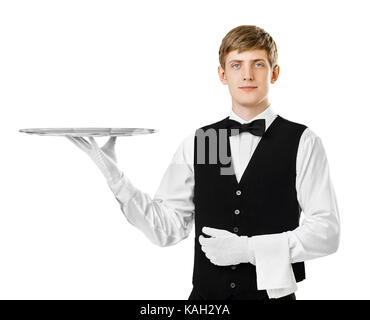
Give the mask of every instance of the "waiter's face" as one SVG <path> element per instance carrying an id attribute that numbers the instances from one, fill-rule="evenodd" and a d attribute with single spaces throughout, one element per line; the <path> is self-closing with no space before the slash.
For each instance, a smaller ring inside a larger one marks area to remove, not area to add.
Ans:
<path id="1" fill-rule="evenodd" d="M 252 107 L 258 105 L 264 104 L 268 102 L 268 93 L 270 84 L 276 81 L 279 71 L 279 67 L 277 66 L 273 73 L 267 57 L 267 52 L 264 50 L 249 50 L 239 53 L 235 50 L 227 54 L 225 61 L 225 71 L 220 65 L 218 68 L 220 79 L 224 84 L 227 84 L 232 98 L 233 104 L 237 104 L 241 106 L 248 106 Z M 250 90 L 245 90 L 241 88 L 245 86 L 252 86 L 256 88 Z"/>

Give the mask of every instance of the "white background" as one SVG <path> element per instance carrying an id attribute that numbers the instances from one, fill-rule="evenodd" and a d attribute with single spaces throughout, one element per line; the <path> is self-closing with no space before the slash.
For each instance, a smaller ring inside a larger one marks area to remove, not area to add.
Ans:
<path id="1" fill-rule="evenodd" d="M 157 134 L 118 138 L 117 154 L 120 167 L 137 187 L 153 196 L 174 153 L 181 141 L 198 127 L 220 120 L 229 114 L 231 102 L 228 90 L 219 80 L 217 73 L 219 45 L 228 31 L 241 24 L 255 24 L 269 32 L 277 43 L 279 52 L 280 78 L 272 87 L 269 97 L 274 111 L 287 119 L 308 125 L 322 139 L 329 161 L 332 180 L 336 191 L 342 226 L 340 248 L 334 255 L 306 262 L 306 280 L 299 284 L 297 299 L 368 299 L 370 282 L 369 234 L 370 214 L 368 203 L 369 179 L 368 89 L 370 72 L 368 34 L 370 25 L 365 1 L 310 1 L 305 3 L 293 1 L 103 1 L 0 1 L 0 137 L 1 141 L 0 176 L 0 299 L 187 299 L 190 293 L 193 262 L 193 230 L 190 237 L 174 246 L 165 248 L 156 247 L 137 229 L 128 223 L 102 175 L 93 162 L 65 138 L 29 135 L 17 132 L 20 128 L 93 126 L 106 127 L 144 127 L 160 129 Z M 98 143 L 103 144 L 107 138 L 98 138 Z"/>

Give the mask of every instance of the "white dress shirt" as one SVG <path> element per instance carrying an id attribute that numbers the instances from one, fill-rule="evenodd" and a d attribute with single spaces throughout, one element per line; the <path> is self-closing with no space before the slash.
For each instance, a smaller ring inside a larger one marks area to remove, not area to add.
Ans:
<path id="1" fill-rule="evenodd" d="M 336 197 L 330 177 L 327 158 L 321 139 L 310 129 L 306 128 L 301 136 L 297 153 L 296 166 L 296 181 L 297 199 L 303 212 L 302 219 L 299 226 L 294 230 L 276 234 L 255 236 L 250 238 L 249 244 L 254 253 L 255 257 L 258 290 L 266 289 L 270 298 L 278 298 L 289 294 L 297 290 L 291 263 L 304 261 L 328 255 L 335 252 L 339 246 L 340 223 Z M 194 132 L 185 138 L 176 151 L 162 179 L 159 187 L 153 199 L 147 194 L 142 192 L 131 183 L 126 174 L 118 181 L 110 187 L 120 204 L 122 211 L 130 223 L 141 230 L 152 242 L 160 246 L 170 246 L 188 237 L 194 224 L 194 204 L 192 200 L 194 185 Z M 243 133 L 229 137 L 232 159 L 236 177 L 239 182 L 261 138 L 248 132 Z M 277 116 L 270 106 L 250 121 L 245 121 L 231 110 L 230 118 L 241 123 L 248 123 L 257 119 L 265 119 L 266 130 Z"/>

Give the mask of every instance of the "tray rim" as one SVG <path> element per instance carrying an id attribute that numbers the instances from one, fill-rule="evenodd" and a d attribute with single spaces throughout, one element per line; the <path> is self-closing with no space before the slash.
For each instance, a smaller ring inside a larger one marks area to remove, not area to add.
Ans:
<path id="1" fill-rule="evenodd" d="M 43 127 L 45 128 L 27 128 L 19 129 L 19 132 L 23 133 L 40 135 L 43 136 L 130 136 L 144 134 L 149 134 L 154 133 L 160 130 L 151 128 L 117 127 L 53 127 L 55 128 L 47 127 L 49 128 Z"/>

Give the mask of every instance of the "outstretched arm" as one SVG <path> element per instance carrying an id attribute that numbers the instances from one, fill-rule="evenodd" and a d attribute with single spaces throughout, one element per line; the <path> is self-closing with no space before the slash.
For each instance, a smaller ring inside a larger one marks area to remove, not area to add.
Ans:
<path id="1" fill-rule="evenodd" d="M 91 143 L 82 138 L 74 138 L 68 138 L 90 156 L 103 173 L 106 178 L 108 184 L 120 205 L 122 211 L 129 222 L 140 230 L 155 244 L 161 246 L 169 246 L 175 244 L 189 235 L 193 225 L 193 220 L 194 206 L 192 201 L 193 189 L 193 175 L 192 168 L 187 162 L 186 156 L 184 153 L 184 144 L 189 138 L 184 140 L 177 150 L 163 177 L 159 187 L 153 199 L 148 194 L 143 192 L 133 185 L 126 175 L 117 166 L 114 148 L 115 139 L 112 138 L 100 149 L 94 139 L 90 139 Z"/>

